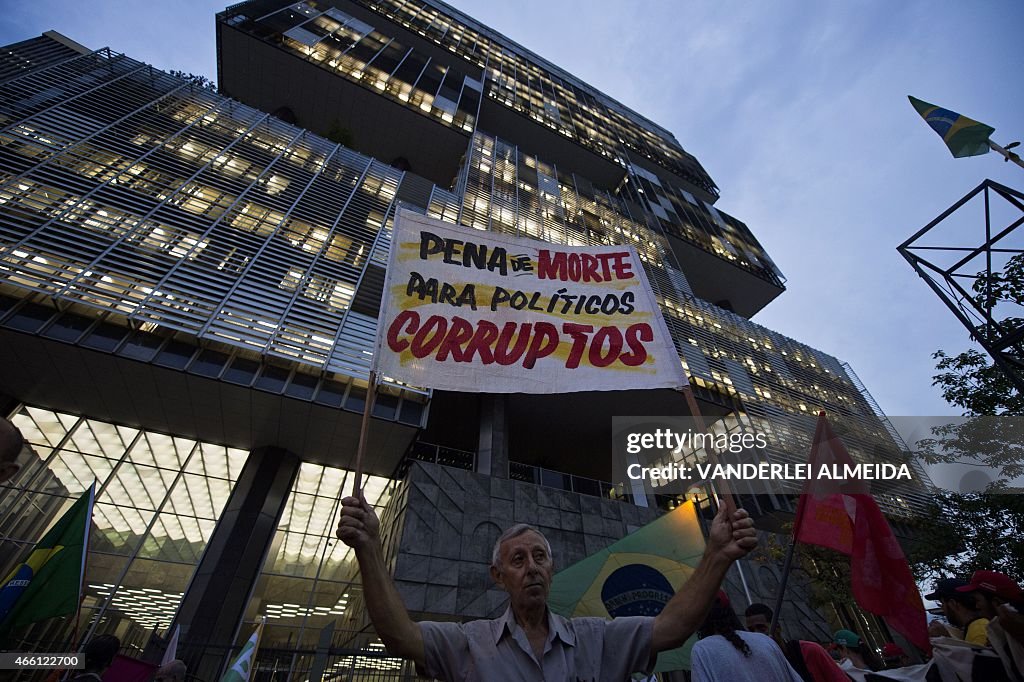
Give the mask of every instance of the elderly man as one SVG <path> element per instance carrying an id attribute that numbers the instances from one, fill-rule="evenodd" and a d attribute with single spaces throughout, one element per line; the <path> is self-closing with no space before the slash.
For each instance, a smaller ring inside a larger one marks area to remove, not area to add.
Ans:
<path id="1" fill-rule="evenodd" d="M 153 675 L 152 682 L 184 682 L 187 674 L 187 667 L 184 662 L 178 659 L 175 659 L 160 666 Z"/>
<path id="2" fill-rule="evenodd" d="M 354 549 L 362 576 L 365 603 L 375 629 L 390 653 L 414 660 L 417 668 L 428 676 L 444 680 L 605 680 L 620 682 L 634 672 L 650 671 L 658 652 L 681 646 L 702 622 L 730 564 L 756 547 L 756 532 L 746 510 L 728 511 L 724 504 L 712 524 L 704 556 L 695 571 L 657 617 L 587 618 L 565 619 L 548 611 L 547 601 L 554 570 L 550 544 L 538 530 L 520 524 L 506 531 L 495 545 L 490 572 L 492 579 L 510 595 L 509 607 L 499 619 L 459 623 L 413 622 L 387 572 L 379 539 L 379 519 L 361 496 L 344 498 L 337 536 Z"/>

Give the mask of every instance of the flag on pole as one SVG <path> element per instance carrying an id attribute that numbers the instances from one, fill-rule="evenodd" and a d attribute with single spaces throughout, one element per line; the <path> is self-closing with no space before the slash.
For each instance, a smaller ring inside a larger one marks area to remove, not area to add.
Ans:
<path id="1" fill-rule="evenodd" d="M 172 662 L 177 658 L 176 653 L 178 642 L 180 627 L 180 625 L 176 625 L 168 642 L 160 666 L 166 665 Z"/>
<path id="2" fill-rule="evenodd" d="M 930 648 L 924 605 L 904 554 L 885 517 L 872 496 L 860 487 L 864 482 L 855 482 L 833 491 L 809 488 L 800 498 L 795 525 L 795 541 L 831 548 L 850 556 L 852 591 L 856 601 L 865 610 L 883 617 L 889 625 L 926 653 Z M 818 471 L 821 464 L 852 464 L 852 459 L 841 440 L 835 436 L 823 412 L 819 416 L 810 458 L 812 471 Z"/>
<path id="3" fill-rule="evenodd" d="M 265 620 L 261 619 L 252 634 L 243 647 L 240 653 L 222 677 L 220 682 L 249 682 L 255 657 L 260 641 Z"/>
<path id="4" fill-rule="evenodd" d="M 907 96 L 915 109 L 929 125 L 944 141 L 954 157 L 959 158 L 984 154 L 990 150 L 989 138 L 995 129 L 987 125 L 951 111 L 920 100 L 912 96 Z"/>
<path id="5" fill-rule="evenodd" d="M 8 632 L 12 629 L 48 618 L 75 613 L 79 605 L 94 502 L 95 484 L 85 492 L 51 528 L 36 545 L 27 559 L 6 576 L 0 588 L 0 632 Z"/>
<path id="6" fill-rule="evenodd" d="M 549 605 L 552 611 L 567 618 L 588 616 L 605 618 L 635 615 L 657 615 L 668 601 L 692 573 L 703 555 L 705 544 L 693 502 L 687 502 L 677 508 L 602 550 L 562 570 L 554 576 L 549 597 Z M 659 654 L 656 671 L 688 669 L 692 641 L 679 648 Z"/>
<path id="7" fill-rule="evenodd" d="M 461 392 L 508 393 L 554 393 L 683 387 L 688 385 L 662 312 L 646 275 L 641 256 L 633 246 L 589 246 L 557 244 L 454 225 L 402 209 L 394 222 L 373 366 L 379 375 L 414 385 Z"/>

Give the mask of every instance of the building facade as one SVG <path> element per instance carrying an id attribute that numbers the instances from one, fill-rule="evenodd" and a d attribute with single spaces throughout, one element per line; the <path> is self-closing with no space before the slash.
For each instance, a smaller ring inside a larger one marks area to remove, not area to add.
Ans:
<path id="1" fill-rule="evenodd" d="M 730 428 L 770 432 L 772 461 L 805 462 L 810 445 L 809 417 L 822 408 L 843 420 L 845 441 L 856 458 L 900 455 L 891 429 L 850 368 L 833 357 L 753 323 L 749 318 L 785 290 L 782 275 L 745 224 L 716 207 L 718 187 L 668 131 L 440 1 L 292 3 L 252 1 L 233 6 L 217 17 L 220 94 L 194 79 L 175 77 L 108 49 L 90 51 L 54 33 L 6 47 L 0 67 L 0 407 L 20 427 L 30 444 L 21 473 L 0 488 L 4 574 L 74 498 L 96 481 L 97 507 L 81 614 L 37 624 L 18 634 L 23 648 L 60 650 L 78 633 L 116 632 L 133 655 L 157 657 L 173 624 L 181 627 L 181 654 L 202 679 L 214 679 L 260 617 L 268 619 L 259 661 L 264 674 L 345 673 L 367 679 L 398 679 L 412 672 L 384 654 L 365 618 L 354 557 L 332 537 L 340 493 L 349 491 L 393 219 L 399 206 L 468 226 L 573 245 L 628 244 L 638 249 L 702 412 Z M 513 521 L 544 528 L 563 567 L 599 550 L 678 503 L 676 497 L 631 495 L 611 469 L 611 416 L 689 414 L 684 400 L 669 390 L 536 396 L 466 395 L 384 382 L 372 410 L 365 493 L 383 517 L 389 559 L 403 595 L 415 615 L 447 618 L 493 616 L 503 603 L 485 575 L 491 543 Z M 806 574 L 785 606 L 792 632 L 820 639 L 838 621 L 867 628 L 859 613 L 818 613 L 805 604 Z M 793 491 L 741 496 L 766 533 L 780 529 Z M 897 525 L 923 508 L 928 490 L 916 485 L 888 488 L 877 496 Z M 762 601 L 771 597 L 778 571 L 771 563 L 752 561 L 728 583 Z"/>

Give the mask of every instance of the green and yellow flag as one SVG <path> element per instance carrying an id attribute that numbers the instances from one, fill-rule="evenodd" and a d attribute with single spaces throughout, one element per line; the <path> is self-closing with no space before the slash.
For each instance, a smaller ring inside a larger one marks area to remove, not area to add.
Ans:
<path id="1" fill-rule="evenodd" d="M 944 141 L 954 157 L 958 158 L 986 154 L 989 150 L 989 138 L 995 129 L 989 126 L 946 109 L 927 103 L 912 96 L 908 96 L 912 105 L 928 124 Z"/>
<path id="2" fill-rule="evenodd" d="M 592 616 L 608 618 L 621 616 L 656 615 L 692 573 L 703 555 L 705 543 L 693 502 L 686 503 L 597 553 L 557 573 L 553 580 L 549 600 L 550 609 L 566 618 Z M 659 654 L 656 671 L 690 669 L 691 638 L 683 647 Z"/>
<path id="3" fill-rule="evenodd" d="M 5 634 L 15 628 L 51 617 L 75 613 L 79 606 L 94 500 L 95 484 L 84 493 L 52 527 L 37 544 L 27 559 L 6 576 L 0 589 L 0 632 Z"/>
<path id="4" fill-rule="evenodd" d="M 237 657 L 222 677 L 220 682 L 247 682 L 250 678 L 265 621 L 261 619 L 259 623 Z"/>

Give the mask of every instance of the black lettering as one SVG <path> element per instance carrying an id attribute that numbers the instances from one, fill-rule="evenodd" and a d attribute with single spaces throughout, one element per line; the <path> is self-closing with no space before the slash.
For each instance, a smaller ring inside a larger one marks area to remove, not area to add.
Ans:
<path id="1" fill-rule="evenodd" d="M 440 253 L 444 247 L 444 240 L 435 234 L 428 232 L 421 232 L 420 257 L 423 260 L 427 260 L 430 255 Z"/>

